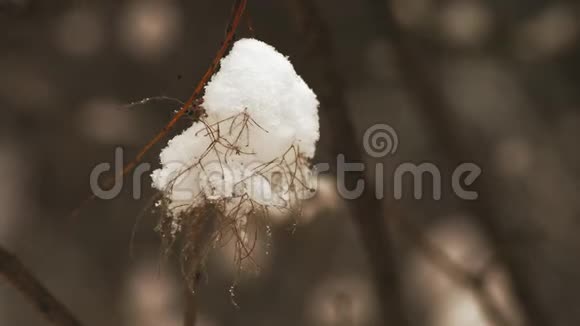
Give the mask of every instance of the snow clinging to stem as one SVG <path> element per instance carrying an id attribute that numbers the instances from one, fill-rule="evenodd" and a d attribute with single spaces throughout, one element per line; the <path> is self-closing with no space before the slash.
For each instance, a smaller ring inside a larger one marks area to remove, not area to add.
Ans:
<path id="1" fill-rule="evenodd" d="M 209 202 L 223 203 L 224 214 L 236 214 L 243 218 L 257 207 L 268 208 L 273 207 L 286 208 L 310 191 L 310 175 L 309 160 L 313 157 L 319 135 L 318 102 L 315 94 L 295 71 L 290 61 L 271 46 L 256 39 L 242 39 L 234 43 L 230 53 L 221 60 L 221 67 L 206 86 L 203 107 L 207 114 L 170 141 L 160 154 L 161 167 L 152 173 L 152 186 L 163 192 L 170 214 L 176 216 L 192 208 L 201 207 Z"/>

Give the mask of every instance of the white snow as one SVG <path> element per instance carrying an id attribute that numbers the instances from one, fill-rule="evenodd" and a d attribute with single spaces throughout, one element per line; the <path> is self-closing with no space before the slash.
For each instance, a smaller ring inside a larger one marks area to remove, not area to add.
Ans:
<path id="1" fill-rule="evenodd" d="M 192 207 L 202 206 L 209 201 L 224 201 L 228 210 L 241 209 L 247 213 L 258 204 L 264 207 L 287 207 L 293 201 L 309 190 L 310 171 L 308 161 L 314 156 L 316 143 L 319 137 L 318 102 L 314 93 L 296 72 L 288 59 L 266 43 L 253 39 L 241 39 L 234 44 L 230 53 L 221 60 L 221 67 L 205 88 L 204 105 L 207 116 L 170 140 L 160 154 L 161 168 L 152 172 L 152 186 L 165 193 L 171 214 L 176 215 Z"/>

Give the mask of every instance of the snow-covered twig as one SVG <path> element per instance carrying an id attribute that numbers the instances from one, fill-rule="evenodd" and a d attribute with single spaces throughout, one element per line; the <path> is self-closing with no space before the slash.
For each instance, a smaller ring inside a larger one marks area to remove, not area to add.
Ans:
<path id="1" fill-rule="evenodd" d="M 226 35 L 219 49 L 210 65 L 198 83 L 193 92 L 186 102 L 179 108 L 172 118 L 150 141 L 146 143 L 133 160 L 126 164 L 119 175 L 125 176 L 133 170 L 143 159 L 148 152 L 161 140 L 169 133 L 180 119 L 188 114 L 191 109 L 195 107 L 195 103 L 202 93 L 205 86 L 218 67 L 220 61 L 234 41 L 235 33 L 240 23 L 247 4 L 247 0 L 235 0 L 230 18 L 226 30 Z M 70 218 L 78 216 L 83 208 L 98 197 L 94 193 L 87 198 L 77 207 L 70 213 Z M 104 187 L 107 188 L 112 186 L 117 176 L 114 176 L 104 181 Z"/>
<path id="2" fill-rule="evenodd" d="M 247 0 L 235 0 L 233 6 L 232 12 L 227 27 L 225 37 L 219 49 L 206 72 L 198 83 L 188 100 L 184 103 L 165 127 L 146 144 L 134 159 L 124 167 L 122 174 L 125 175 L 133 170 L 137 165 L 151 149 L 157 143 L 172 129 L 179 119 L 186 115 L 188 111 L 194 108 L 198 109 L 197 102 L 203 90 L 210 78 L 217 69 L 221 60 L 234 41 L 234 37 L 246 8 Z M 197 308 L 195 302 L 194 293 L 192 293 L 190 288 L 187 288 L 185 313 L 184 314 L 184 324 L 188 326 L 194 326 L 196 323 Z M 205 237 L 199 237 L 191 240 L 197 242 L 196 247 L 204 247 L 211 242 Z M 196 266 L 194 270 L 196 277 L 200 272 L 199 270 L 200 266 Z"/>
<path id="3" fill-rule="evenodd" d="M 0 247 L 0 277 L 6 281 L 16 289 L 51 323 L 56 326 L 81 326 L 81 324 L 66 307 L 66 306 L 57 300 L 26 268 L 17 257 Z"/>
<path id="4" fill-rule="evenodd" d="M 194 91 L 186 102 L 181 107 L 165 127 L 143 147 L 134 160 L 125 166 L 123 170 L 123 175 L 129 173 L 137 165 L 156 143 L 157 143 L 174 127 L 178 120 L 186 114 L 188 109 L 192 106 L 194 102 L 200 95 L 207 82 L 216 70 L 219 64 L 219 62 L 233 42 L 235 33 L 243 15 L 248 0 L 236 0 L 233 9 L 231 18 L 226 31 L 226 36 L 221 46 L 209 67 L 199 82 Z"/>
<path id="5" fill-rule="evenodd" d="M 288 59 L 269 45 L 256 39 L 241 39 L 234 44 L 229 54 L 222 59 L 220 69 L 206 86 L 203 101 L 203 115 L 188 128 L 172 139 L 160 154 L 161 168 L 152 172 L 153 187 L 163 192 L 163 200 L 158 204 L 164 211 L 159 228 L 168 248 L 179 238 L 183 247 L 181 256 L 185 274 L 189 280 L 203 263 L 206 251 L 199 252 L 195 233 L 200 227 L 199 221 L 204 218 L 210 208 L 216 211 L 212 220 L 218 225 L 210 239 L 211 243 L 233 239 L 237 248 L 235 260 L 239 265 L 246 258 L 250 259 L 254 244 L 249 238 L 247 230 L 256 217 L 267 216 L 270 209 L 294 210 L 310 192 L 311 173 L 309 161 L 314 155 L 319 134 L 318 117 L 318 101 L 314 93 L 296 72 Z"/>

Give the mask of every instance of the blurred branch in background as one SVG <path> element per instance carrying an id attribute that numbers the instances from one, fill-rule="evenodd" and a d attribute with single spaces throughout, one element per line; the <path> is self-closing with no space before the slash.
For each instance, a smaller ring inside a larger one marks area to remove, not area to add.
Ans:
<path id="1" fill-rule="evenodd" d="M 198 312 L 195 294 L 193 293 L 188 289 L 186 289 L 185 292 L 185 302 L 186 308 L 184 316 L 184 321 L 183 325 L 186 326 L 196 326 Z"/>
<path id="2" fill-rule="evenodd" d="M 440 248 L 429 240 L 425 234 L 409 219 L 400 219 L 401 214 L 393 207 L 389 207 L 387 215 L 398 221 L 398 225 L 403 236 L 409 239 L 427 258 L 433 264 L 445 273 L 447 277 L 461 286 L 471 290 L 488 319 L 496 326 L 506 326 L 511 324 L 498 308 L 497 304 L 488 291 L 484 288 L 487 266 L 479 273 L 472 273 L 455 262 Z M 309 0 L 296 0 L 294 4 L 303 32 L 309 32 L 308 46 L 310 46 L 311 54 L 319 58 L 327 58 L 324 62 L 317 62 L 325 78 L 326 85 L 331 85 L 321 98 L 323 111 L 327 120 L 332 117 L 335 121 L 348 116 L 348 112 L 343 95 L 341 79 L 332 61 L 332 47 L 329 33 L 315 5 Z M 336 146 L 344 146 L 349 148 L 349 153 L 361 152 L 357 145 L 351 141 L 355 139 L 353 127 L 349 127 L 350 132 L 342 136 L 334 135 Z M 359 226 L 360 219 L 369 218 L 368 212 L 361 213 L 361 208 L 353 202 L 353 217 Z M 388 234 L 373 234 L 369 236 L 379 238 L 389 242 Z M 361 227 L 362 239 L 368 238 L 367 228 Z M 384 257 L 370 257 L 374 260 L 381 261 Z M 350 156 L 358 160 L 363 160 L 359 153 L 359 156 Z M 382 297 L 382 308 L 387 301 Z M 350 123 L 346 121 L 339 124 L 342 126 Z M 335 112 L 328 112 L 333 108 L 339 109 Z M 378 221 L 384 220 L 382 216 L 377 217 Z M 374 230 L 385 229 L 384 225 Z M 343 147 L 336 152 L 344 152 Z M 333 130 L 346 130 L 341 127 Z M 373 266 L 380 271 L 381 267 Z M 325 104 L 329 106 L 324 111 Z M 385 316 L 388 320 L 393 317 Z M 402 305 L 402 311 L 406 310 Z M 394 312 L 388 312 L 390 316 Z"/>
<path id="3" fill-rule="evenodd" d="M 346 104 L 345 91 L 342 78 L 339 74 L 334 59 L 333 47 L 330 33 L 313 1 L 309 0 L 292 0 L 291 4 L 294 10 L 299 29 L 305 36 L 305 47 L 313 67 L 318 67 L 318 70 L 313 72 L 319 79 L 317 88 L 320 102 L 321 123 L 332 127 L 326 129 L 327 134 L 322 134 L 332 139 L 330 152 L 333 158 L 342 153 L 347 162 L 364 162 L 362 150 L 357 142 L 357 136 Z M 358 227 L 359 237 L 368 255 L 369 263 L 373 271 L 382 312 L 383 324 L 402 326 L 409 325 L 402 299 L 402 295 L 397 258 L 391 233 L 385 220 L 382 202 L 374 197 L 373 191 L 375 183 L 362 172 L 352 172 L 345 175 L 344 185 L 351 189 L 356 185 L 358 180 L 365 180 L 366 187 L 362 196 L 358 199 L 349 201 L 351 214 L 354 224 Z M 330 131 L 335 133 L 329 136 Z"/>
<path id="4" fill-rule="evenodd" d="M 469 189 L 479 192 L 479 202 L 460 202 L 445 183 L 441 200 L 402 198 L 380 202 L 368 195 L 356 201 L 341 201 L 332 176 L 322 180 L 326 188 L 304 207 L 298 232 L 290 234 L 292 216 L 275 217 L 272 240 L 265 235 L 255 251 L 260 260 L 236 286 L 236 299 L 242 307 L 236 310 L 226 294 L 236 273 L 234 248 L 220 248 L 206 266 L 210 279 L 193 295 L 180 272 L 171 266 L 159 276 L 159 237 L 147 221 L 135 223 L 134 214 L 147 204 L 131 200 L 127 195 L 84 211 L 87 216 L 75 224 L 55 221 L 67 209 L 77 204 L 86 188 L 88 170 L 109 159 L 113 145 L 122 145 L 130 156 L 174 114 L 175 104 L 161 102 L 189 95 L 215 54 L 233 1 L 152 1 L 0 0 L 0 33 L 4 41 L 0 57 L 0 105 L 3 111 L 0 126 L 0 239 L 18 258 L 0 249 L 0 325 L 49 325 L 57 304 L 44 304 L 30 284 L 14 283 L 29 275 L 44 292 L 47 288 L 86 322 L 97 325 L 164 326 L 199 325 L 309 325 L 558 326 L 580 325 L 578 312 L 580 263 L 578 238 L 580 155 L 576 148 L 580 130 L 579 99 L 579 6 L 575 1 L 402 0 L 348 1 L 296 0 L 250 2 L 258 37 L 284 50 L 321 99 L 321 134 L 317 162 L 334 162 L 337 153 L 345 153 L 349 162 L 366 160 L 368 190 L 375 160 L 361 152 L 360 134 L 366 126 L 384 121 L 395 128 L 402 141 L 398 154 L 378 160 L 389 171 L 404 162 L 434 162 L 445 176 L 458 162 L 475 162 L 484 172 Z M 124 254 L 132 224 L 139 233 L 131 260 Z M 122 104 L 145 94 L 163 95 L 128 105 Z M 299 32 L 288 30 L 296 18 Z M 349 183 L 361 175 L 348 172 Z M 389 173 L 383 177 L 390 192 Z M 16 270 L 25 262 L 25 273 Z"/>
<path id="5" fill-rule="evenodd" d="M 458 263 L 453 260 L 445 251 L 430 240 L 423 230 L 422 230 L 409 219 L 399 219 L 397 224 L 404 237 L 408 238 L 433 265 L 438 268 L 451 280 L 461 286 L 471 291 L 485 315 L 494 326 L 507 326 L 512 325 L 500 310 L 496 301 L 485 287 L 486 284 L 487 272 L 493 268 L 494 262 L 493 260 L 488 261 L 479 271 L 473 272 L 466 269 Z"/>
<path id="6" fill-rule="evenodd" d="M 0 0 L 0 16 L 2 15 L 16 17 L 35 15 L 37 16 L 60 11 L 74 3 L 74 0 L 57 0 L 48 2 L 36 0 Z"/>
<path id="7" fill-rule="evenodd" d="M 418 108 L 423 115 L 426 125 L 430 131 L 442 145 L 449 159 L 462 163 L 475 157 L 468 145 L 463 143 L 454 131 L 461 130 L 459 122 L 455 118 L 432 73 L 421 56 L 421 52 L 413 43 L 410 38 L 397 22 L 389 5 L 390 1 L 382 0 L 369 0 L 369 8 L 372 12 L 380 29 L 380 33 L 391 42 L 397 66 L 400 70 L 401 76 Z M 546 326 L 550 324 L 546 319 L 525 277 L 526 273 L 525 267 L 520 265 L 513 251 L 507 246 L 509 234 L 497 220 L 491 200 L 491 192 L 484 184 L 471 186 L 479 193 L 479 200 L 464 202 L 465 208 L 475 216 L 485 235 L 491 240 L 494 252 L 500 265 L 505 266 L 514 293 L 523 315 L 524 323 L 528 325 Z"/>
<path id="8" fill-rule="evenodd" d="M 81 326 L 81 324 L 66 307 L 66 306 L 57 300 L 26 268 L 17 257 L 8 252 L 4 249 L 0 247 L 0 276 L 16 289 L 50 322 L 56 326 Z"/>

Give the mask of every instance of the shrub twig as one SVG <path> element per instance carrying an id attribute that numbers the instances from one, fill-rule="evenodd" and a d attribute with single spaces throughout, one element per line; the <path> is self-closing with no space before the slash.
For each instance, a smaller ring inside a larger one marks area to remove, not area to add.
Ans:
<path id="1" fill-rule="evenodd" d="M 189 108 L 192 107 L 196 99 L 201 96 L 203 89 L 211 77 L 217 69 L 220 61 L 230 47 L 234 40 L 235 33 L 241 21 L 248 0 L 235 0 L 231 16 L 226 31 L 226 35 L 222 44 L 208 68 L 191 95 L 188 99 L 175 114 L 165 127 L 143 147 L 134 160 L 126 165 L 123 170 L 123 175 L 125 175 L 131 171 L 143 158 L 150 150 L 157 143 L 174 127 L 178 120 L 184 116 Z"/>
<path id="2" fill-rule="evenodd" d="M 0 277 L 10 284 L 22 294 L 36 309 L 40 313 L 51 323 L 56 326 L 81 326 L 80 321 L 70 312 L 66 306 L 56 299 L 40 281 L 32 275 L 17 257 L 0 247 Z"/>
<path id="3" fill-rule="evenodd" d="M 247 0 L 235 0 L 230 18 L 227 26 L 225 38 L 210 65 L 187 101 L 181 107 L 165 127 L 143 147 L 134 160 L 125 166 L 123 170 L 123 175 L 125 175 L 134 169 L 134 168 L 143 158 L 157 142 L 159 142 L 175 125 L 180 118 L 184 116 L 193 105 L 197 98 L 201 96 L 203 89 L 211 77 L 217 69 L 220 61 L 234 41 L 235 33 L 240 23 L 247 4 Z M 184 318 L 184 326 L 196 326 L 197 306 L 195 302 L 195 295 L 190 288 L 186 288 L 186 303 Z M 196 236 L 196 238 L 190 240 L 195 244 L 196 248 L 204 248 L 208 246 L 209 240 L 204 236 Z M 193 268 L 194 276 L 193 286 L 199 278 L 201 265 L 200 263 Z"/>
<path id="4" fill-rule="evenodd" d="M 201 95 L 205 86 L 218 67 L 220 61 L 231 46 L 234 40 L 236 31 L 240 23 L 247 4 L 247 0 L 235 0 L 230 18 L 227 26 L 225 38 L 210 65 L 198 83 L 193 92 L 185 103 L 177 111 L 171 119 L 150 141 L 145 144 L 132 161 L 131 161 L 124 166 L 120 174 L 121 176 L 125 176 L 129 173 L 142 161 L 145 156 L 153 147 L 156 144 L 168 134 L 182 117 L 186 116 L 190 109 L 199 107 L 195 105 L 196 101 Z M 83 207 L 97 198 L 95 194 L 92 194 L 81 203 L 70 215 L 72 217 L 78 216 Z M 111 187 L 117 175 L 105 181 L 105 188 Z"/>

